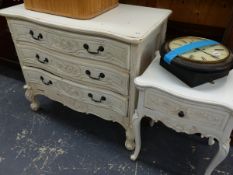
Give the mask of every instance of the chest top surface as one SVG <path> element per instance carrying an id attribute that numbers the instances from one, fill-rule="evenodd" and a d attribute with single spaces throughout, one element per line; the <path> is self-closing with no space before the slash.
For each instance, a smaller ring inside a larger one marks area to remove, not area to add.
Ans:
<path id="1" fill-rule="evenodd" d="M 208 103 L 224 106 L 232 110 L 233 110 L 233 71 L 230 71 L 229 75 L 225 77 L 215 80 L 214 84 L 208 83 L 198 86 L 194 88 L 191 88 L 184 83 L 172 74 L 159 65 L 159 58 L 157 57 L 151 64 L 145 72 L 139 77 L 135 79 L 136 85 L 140 87 L 149 87 L 158 89 L 174 95 L 182 98 L 189 99 L 193 101 Z"/>
<path id="2" fill-rule="evenodd" d="M 103 34 L 103 35 L 133 43 L 138 43 L 151 33 L 151 32 L 162 24 L 164 20 L 166 20 L 171 13 L 171 10 L 152 8 L 137 6 L 121 4 L 117 7 L 101 15 L 96 17 L 89 20 L 81 20 L 64 17 L 31 11 L 25 9 L 23 4 L 19 5 L 0 10 L 0 15 L 15 18 L 27 20 L 38 23 L 50 26 L 72 31 L 83 32 L 93 34 Z"/>

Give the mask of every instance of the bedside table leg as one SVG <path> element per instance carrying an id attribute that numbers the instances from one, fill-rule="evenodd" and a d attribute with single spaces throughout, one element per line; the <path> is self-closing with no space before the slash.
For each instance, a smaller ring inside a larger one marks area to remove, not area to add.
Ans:
<path id="1" fill-rule="evenodd" d="M 139 154 L 141 147 L 141 128 L 140 124 L 141 126 L 141 121 L 142 117 L 139 116 L 137 112 L 138 111 L 136 111 L 133 117 L 133 126 L 135 137 L 135 141 L 136 145 L 134 153 L 132 154 L 130 158 L 132 159 L 130 160 L 134 160 L 132 161 L 136 160 Z"/>
<path id="2" fill-rule="evenodd" d="M 37 99 L 36 99 L 34 94 L 30 86 L 26 85 L 25 84 L 24 89 L 26 89 L 25 96 L 28 101 L 31 102 L 30 106 L 33 111 L 37 111 L 39 109 L 40 105 Z"/>
<path id="3" fill-rule="evenodd" d="M 212 160 L 205 173 L 205 175 L 211 175 L 212 171 L 226 158 L 229 152 L 230 144 L 230 142 L 226 143 L 219 142 L 219 149 L 216 155 L 213 160 Z"/>

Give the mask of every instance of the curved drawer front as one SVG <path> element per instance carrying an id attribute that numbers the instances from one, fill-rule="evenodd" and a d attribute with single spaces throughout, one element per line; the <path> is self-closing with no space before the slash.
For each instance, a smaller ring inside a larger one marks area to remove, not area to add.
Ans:
<path id="1" fill-rule="evenodd" d="M 127 112 L 128 100 L 127 98 L 114 93 L 110 91 L 101 90 L 93 87 L 89 87 L 79 84 L 74 83 L 60 78 L 41 70 L 27 67 L 23 66 L 23 70 L 26 81 L 29 86 L 33 87 L 33 89 L 37 89 L 41 91 L 45 91 L 46 95 L 49 97 L 55 95 L 58 101 L 62 101 L 66 106 L 68 102 L 64 99 L 73 99 L 76 104 L 76 108 L 79 104 L 80 106 L 79 112 L 83 112 L 90 113 L 101 115 L 101 111 L 113 111 L 120 116 L 127 116 Z M 102 115 L 108 115 L 103 113 Z M 97 109 L 95 110 L 92 109 Z"/>
<path id="2" fill-rule="evenodd" d="M 193 129 L 198 128 L 214 129 L 223 131 L 224 130 L 229 117 L 229 114 L 227 110 L 223 111 L 223 109 L 220 110 L 220 107 L 214 107 L 214 108 L 209 105 L 200 103 L 200 104 L 186 100 L 181 99 L 170 95 L 166 93 L 153 89 L 148 89 L 145 93 L 145 107 L 150 109 L 154 111 L 157 111 L 162 114 L 166 117 L 172 119 L 173 119 L 178 123 L 188 123 L 193 125 Z"/>
<path id="3" fill-rule="evenodd" d="M 81 59 L 64 55 L 49 51 L 46 52 L 45 49 L 42 50 L 38 48 L 20 44 L 17 46 L 18 52 L 20 56 L 20 60 L 23 65 L 28 66 L 36 67 L 50 72 L 61 77 L 68 79 L 72 81 L 80 82 L 81 81 L 95 84 L 120 93 L 124 95 L 128 95 L 129 76 L 128 72 L 113 66 L 98 62 Z"/>
<path id="4" fill-rule="evenodd" d="M 16 42 L 19 41 L 30 42 L 62 53 L 80 57 L 104 62 L 113 64 L 119 66 L 128 70 L 129 68 L 130 46 L 127 44 L 105 38 L 101 38 L 88 36 L 64 31 L 61 31 L 28 22 L 16 20 L 9 20 L 8 22 L 14 39 Z"/>

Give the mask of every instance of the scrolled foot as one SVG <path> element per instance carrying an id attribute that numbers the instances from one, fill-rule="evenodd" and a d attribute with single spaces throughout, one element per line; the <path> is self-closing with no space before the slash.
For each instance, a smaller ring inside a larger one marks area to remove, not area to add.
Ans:
<path id="1" fill-rule="evenodd" d="M 39 102 L 32 102 L 30 105 L 31 109 L 34 111 L 38 111 L 40 107 L 40 106 Z"/>
<path id="2" fill-rule="evenodd" d="M 131 151 L 135 149 L 135 137 L 133 132 L 133 128 L 131 127 L 129 128 L 127 128 L 126 132 L 126 136 L 125 147 L 129 150 Z"/>
<path id="3" fill-rule="evenodd" d="M 26 89 L 25 96 L 29 102 L 31 102 L 30 106 L 33 111 L 38 111 L 38 110 L 40 106 L 39 102 L 36 100 L 35 95 L 33 92 L 32 88 L 30 86 L 26 85 L 23 87 Z"/>
<path id="4" fill-rule="evenodd" d="M 126 148 L 131 151 L 135 149 L 135 144 L 134 139 L 132 140 L 128 139 L 130 140 L 126 140 L 125 145 Z"/>
<path id="5" fill-rule="evenodd" d="M 130 156 L 130 158 L 133 162 L 134 161 L 138 158 L 133 154 Z"/>

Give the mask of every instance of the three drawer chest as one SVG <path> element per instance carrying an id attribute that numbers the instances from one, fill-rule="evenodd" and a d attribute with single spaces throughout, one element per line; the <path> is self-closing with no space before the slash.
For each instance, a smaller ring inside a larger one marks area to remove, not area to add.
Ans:
<path id="1" fill-rule="evenodd" d="M 90 20 L 79 20 L 47 14 L 26 10 L 23 4 L 0 10 L 0 15 L 5 16 L 7 20 L 17 52 L 25 79 L 26 98 L 30 101 L 32 110 L 38 110 L 39 104 L 36 98 L 37 95 L 44 95 L 51 99 L 59 102 L 79 112 L 90 113 L 107 120 L 117 122 L 125 128 L 126 132 L 126 148 L 132 150 L 134 147 L 134 137 L 131 123 L 137 97 L 137 93 L 134 84 L 134 78 L 144 71 L 154 56 L 155 51 L 159 49 L 165 38 L 167 19 L 171 12 L 170 10 L 158 9 L 120 4 L 118 7 Z"/>

